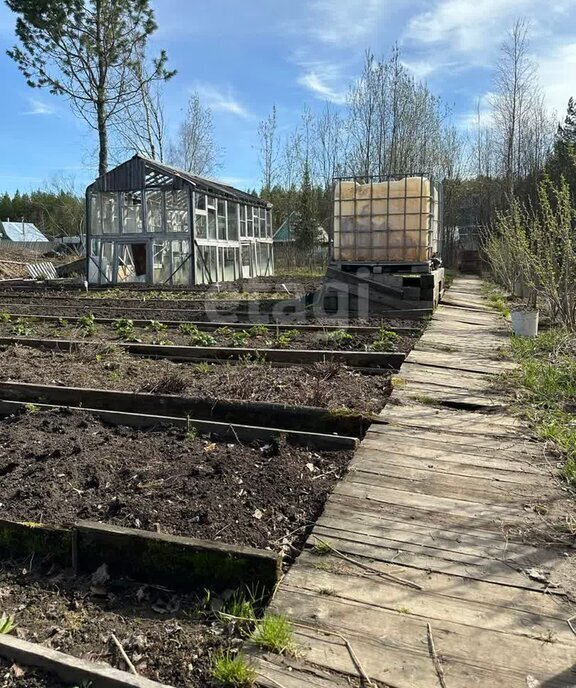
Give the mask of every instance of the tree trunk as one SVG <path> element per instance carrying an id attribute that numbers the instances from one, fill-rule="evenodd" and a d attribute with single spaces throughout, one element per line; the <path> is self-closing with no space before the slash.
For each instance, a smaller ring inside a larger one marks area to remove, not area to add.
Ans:
<path id="1" fill-rule="evenodd" d="M 108 154 L 108 140 L 106 119 L 105 106 L 103 101 L 99 101 L 97 104 L 97 121 L 99 145 L 99 163 L 98 172 L 100 176 L 107 172 Z"/>

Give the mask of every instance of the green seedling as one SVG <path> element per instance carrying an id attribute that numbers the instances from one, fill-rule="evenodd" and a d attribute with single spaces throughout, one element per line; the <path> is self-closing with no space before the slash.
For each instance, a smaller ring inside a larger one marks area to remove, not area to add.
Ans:
<path id="1" fill-rule="evenodd" d="M 79 317 L 79 325 L 81 330 L 82 336 L 87 337 L 94 335 L 97 331 L 97 326 L 95 321 L 95 317 L 92 313 Z"/>
<path id="2" fill-rule="evenodd" d="M 166 324 L 156 320 L 151 320 L 149 324 L 146 326 L 146 330 L 154 332 L 158 334 L 166 332 L 168 328 Z"/>
<path id="3" fill-rule="evenodd" d="M 0 323 L 5 323 L 10 322 L 11 318 L 11 316 L 9 313 L 5 312 L 0 312 Z"/>
<path id="4" fill-rule="evenodd" d="M 236 347 L 246 347 L 248 343 L 250 338 L 250 334 L 246 330 L 242 330 L 233 333 L 231 337 L 232 345 Z"/>
<path id="5" fill-rule="evenodd" d="M 389 331 L 384 328 L 380 328 L 379 332 L 375 341 L 367 348 L 371 351 L 380 352 L 390 352 L 395 350 L 396 345 L 400 338 L 395 332 Z"/>
<path id="6" fill-rule="evenodd" d="M 352 341 L 354 336 L 343 330 L 337 330 L 333 331 L 327 332 L 322 336 L 322 341 L 326 343 L 335 344 L 341 344 Z"/>
<path id="7" fill-rule="evenodd" d="M 296 329 L 292 329 L 277 335 L 274 341 L 274 346 L 277 348 L 282 348 L 286 347 L 301 333 Z"/>
<path id="8" fill-rule="evenodd" d="M 126 318 L 122 317 L 117 319 L 113 323 L 113 328 L 118 334 L 121 339 L 127 342 L 135 342 L 139 341 L 135 336 L 133 320 Z"/>
<path id="9" fill-rule="evenodd" d="M 190 323 L 181 323 L 179 328 L 180 333 L 188 337 L 189 337 L 189 345 L 194 346 L 213 346 L 216 344 L 216 340 L 212 336 L 205 332 L 199 330 L 197 326 Z"/>
<path id="10" fill-rule="evenodd" d="M 3 613 L 0 617 L 0 635 L 5 635 L 9 634 L 14 630 L 16 626 L 14 617 L 10 615 L 7 615 Z"/>
<path id="11" fill-rule="evenodd" d="M 25 407 L 26 412 L 31 413 L 36 413 L 40 411 L 40 407 L 38 405 L 31 403 L 27 403 L 26 402 Z"/>
<path id="12" fill-rule="evenodd" d="M 268 332 L 268 328 L 264 325 L 253 325 L 248 331 L 250 337 L 256 337 L 265 336 Z"/>
<path id="13" fill-rule="evenodd" d="M 18 318 L 12 327 L 12 333 L 17 336 L 32 336 L 34 333 L 33 329 L 26 323 L 26 321 L 21 318 Z"/>
<path id="14" fill-rule="evenodd" d="M 231 328 L 227 326 L 223 326 L 216 329 L 215 332 L 216 335 L 224 337 L 230 337 L 234 334 L 234 330 Z"/>

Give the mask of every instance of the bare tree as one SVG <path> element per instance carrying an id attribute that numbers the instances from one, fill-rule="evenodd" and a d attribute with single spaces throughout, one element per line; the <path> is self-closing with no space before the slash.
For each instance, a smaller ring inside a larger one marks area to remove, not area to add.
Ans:
<path id="1" fill-rule="evenodd" d="M 500 49 L 500 55 L 496 65 L 495 94 L 491 101 L 495 128 L 501 149 L 502 173 L 505 178 L 508 193 L 513 194 L 515 182 L 519 179 L 522 173 L 522 154 L 524 147 L 525 126 L 535 99 L 539 96 L 539 87 L 537 81 L 536 67 L 529 54 L 528 30 L 529 26 L 526 20 L 518 18 Z"/>
<path id="2" fill-rule="evenodd" d="M 142 89 L 141 100 L 120 116 L 114 118 L 113 123 L 114 132 L 118 140 L 118 146 L 122 152 L 139 153 L 158 161 L 164 162 L 166 157 L 167 135 L 162 86 L 159 82 L 151 84 L 144 84 Z"/>
<path id="3" fill-rule="evenodd" d="M 214 127 L 211 109 L 202 105 L 198 93 L 194 93 L 189 99 L 185 113 L 184 119 L 180 125 L 175 139 L 170 145 L 168 155 L 170 163 L 188 172 L 201 176 L 210 176 L 216 171 L 220 163 L 221 150 L 217 145 L 214 138 Z"/>
<path id="4" fill-rule="evenodd" d="M 272 188 L 277 179 L 278 172 L 277 167 L 279 156 L 279 145 L 277 131 L 277 118 L 276 107 L 273 106 L 271 114 L 264 120 L 260 122 L 258 127 L 259 145 L 259 160 L 262 173 L 262 189 L 269 192 Z"/>
<path id="5" fill-rule="evenodd" d="M 327 104 L 324 110 L 316 117 L 314 125 L 314 133 L 312 146 L 313 156 L 316 161 L 318 179 L 325 189 L 330 188 L 333 177 L 342 173 L 347 150 L 347 130 L 345 126 L 345 122 L 336 109 Z"/>
<path id="6" fill-rule="evenodd" d="M 350 143 L 346 166 L 351 173 L 367 176 L 419 172 L 427 172 L 441 178 L 449 173 L 454 161 L 454 148 L 458 141 L 449 125 L 450 110 L 423 84 L 416 81 L 401 62 L 399 48 L 395 46 L 391 57 L 387 62 L 376 60 L 372 54 L 367 53 L 362 76 L 352 88 L 349 96 L 347 125 Z"/>

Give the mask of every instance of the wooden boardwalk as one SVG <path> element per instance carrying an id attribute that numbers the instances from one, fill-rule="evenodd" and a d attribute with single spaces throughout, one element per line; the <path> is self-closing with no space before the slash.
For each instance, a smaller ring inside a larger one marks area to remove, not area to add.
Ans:
<path id="1" fill-rule="evenodd" d="M 261 686 L 289 688 L 365 685 L 423 688 L 442 686 L 449 688 L 550 688 L 576 686 L 576 634 L 567 622 L 576 611 L 562 591 L 567 566 L 574 574 L 574 549 L 542 543 L 543 513 L 564 508 L 567 498 L 546 459 L 542 444 L 534 440 L 526 426 L 507 413 L 505 401 L 494 389 L 495 377 L 513 367 L 498 355 L 509 335 L 505 322 L 484 303 L 478 278 L 458 278 L 396 379 L 394 395 L 356 453 L 349 473 L 336 487 L 303 552 L 278 589 L 272 608 L 295 622 L 298 653 L 294 659 L 268 655 L 258 658 Z M 318 538 L 338 551 L 324 555 L 313 548 Z"/>

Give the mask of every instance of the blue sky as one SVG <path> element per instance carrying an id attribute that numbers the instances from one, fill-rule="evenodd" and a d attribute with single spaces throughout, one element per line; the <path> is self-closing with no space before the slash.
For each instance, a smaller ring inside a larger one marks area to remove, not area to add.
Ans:
<path id="1" fill-rule="evenodd" d="M 225 150 L 219 177 L 242 188 L 258 185 L 257 126 L 276 104 L 280 128 L 292 126 L 298 119 L 305 103 L 313 109 L 321 109 L 326 101 L 341 105 L 349 83 L 358 75 L 366 48 L 378 55 L 388 55 L 393 42 L 399 42 L 404 63 L 454 108 L 454 122 L 464 130 L 472 120 L 476 101 L 487 102 L 498 47 L 515 18 L 524 16 L 531 21 L 532 49 L 550 107 L 562 114 L 569 96 L 576 95 L 576 0 L 391 0 L 212 0 L 208 3 L 191 0 L 152 0 L 159 28 L 151 43 L 152 51 L 164 46 L 178 74 L 166 88 L 167 114 L 170 127 L 175 130 L 187 99 L 195 89 L 213 111 L 217 139 Z M 30 191 L 59 173 L 74 178 L 80 188 L 95 177 L 96 146 L 94 134 L 72 114 L 65 99 L 48 95 L 47 91 L 31 90 L 4 51 L 13 44 L 13 16 L 3 3 L 0 7 L 0 191 Z"/>

